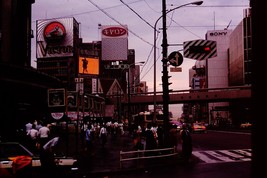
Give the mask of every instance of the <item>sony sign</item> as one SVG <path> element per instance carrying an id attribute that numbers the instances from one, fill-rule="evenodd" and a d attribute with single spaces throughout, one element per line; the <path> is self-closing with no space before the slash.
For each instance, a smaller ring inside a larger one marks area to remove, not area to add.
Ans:
<path id="1" fill-rule="evenodd" d="M 227 31 L 218 31 L 220 32 L 215 31 L 214 32 L 210 32 L 209 35 L 210 36 L 226 36 L 227 35 Z"/>

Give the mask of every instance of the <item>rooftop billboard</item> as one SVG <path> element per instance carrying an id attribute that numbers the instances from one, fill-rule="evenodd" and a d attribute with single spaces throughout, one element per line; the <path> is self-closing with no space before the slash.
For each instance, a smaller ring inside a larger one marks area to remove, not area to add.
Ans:
<path id="1" fill-rule="evenodd" d="M 74 28 L 78 28 L 78 24 L 76 20 L 73 18 L 58 18 L 60 19 L 55 19 L 37 20 L 36 25 L 36 47 L 37 45 L 36 53 L 36 57 L 39 58 L 63 57 L 72 57 L 73 55 L 74 39 Z"/>

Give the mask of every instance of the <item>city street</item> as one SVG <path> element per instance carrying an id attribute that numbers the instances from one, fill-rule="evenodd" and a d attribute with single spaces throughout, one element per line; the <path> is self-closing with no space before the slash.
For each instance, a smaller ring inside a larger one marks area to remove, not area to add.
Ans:
<path id="1" fill-rule="evenodd" d="M 153 177 L 158 177 L 160 178 L 166 176 L 171 178 L 174 177 L 201 178 L 213 177 L 220 178 L 249 178 L 251 173 L 251 163 L 250 159 L 243 159 L 232 158 L 232 160 L 227 161 L 226 156 L 229 160 L 233 155 L 233 154 L 225 156 L 217 154 L 219 158 L 215 158 L 216 155 L 210 156 L 210 159 L 218 160 L 212 163 L 208 163 L 193 155 L 189 163 L 185 164 L 178 156 L 176 160 L 168 158 L 143 160 L 142 164 L 138 165 L 136 160 L 127 162 L 125 162 L 123 168 L 120 168 L 119 153 L 121 151 L 133 150 L 132 138 L 131 138 L 126 131 L 124 135 L 113 137 L 109 135 L 107 144 L 103 150 L 97 140 L 95 143 L 94 155 L 90 156 L 81 151 L 79 159 L 81 167 L 76 176 L 79 177 L 87 177 L 102 178 L 106 177 L 115 178 L 126 178 L 136 177 L 140 178 Z M 202 151 L 203 153 L 207 150 L 212 150 L 212 148 L 220 147 L 220 150 L 239 149 L 245 151 L 251 148 L 250 142 L 246 141 L 250 139 L 250 135 L 246 133 L 223 132 L 219 131 L 211 131 L 206 134 L 192 134 L 193 140 L 197 140 L 193 143 L 195 146 L 192 152 Z M 228 137 L 236 138 L 233 140 L 229 140 L 230 145 L 225 142 L 225 139 L 229 139 Z M 181 151 L 181 145 L 179 144 L 177 149 Z M 208 142 L 213 142 L 213 144 L 208 144 Z"/>

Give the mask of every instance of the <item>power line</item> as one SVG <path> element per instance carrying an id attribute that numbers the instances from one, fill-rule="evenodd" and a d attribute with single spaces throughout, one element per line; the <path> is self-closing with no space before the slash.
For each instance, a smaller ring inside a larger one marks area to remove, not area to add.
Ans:
<path id="1" fill-rule="evenodd" d="M 122 26 L 125 26 L 119 22 L 119 21 L 114 18 L 109 14 L 102 9 L 90 0 L 87 0 L 102 12 L 110 18 Z M 129 32 L 133 34 L 133 35 L 137 37 L 144 42 L 152 46 L 154 45 L 150 43 L 135 33 L 131 30 L 128 29 Z"/>
<path id="2" fill-rule="evenodd" d="M 133 12 L 142 20 L 147 24 L 153 29 L 155 28 L 143 18 L 135 11 L 127 4 L 125 3 L 121 0 L 120 1 Z"/>

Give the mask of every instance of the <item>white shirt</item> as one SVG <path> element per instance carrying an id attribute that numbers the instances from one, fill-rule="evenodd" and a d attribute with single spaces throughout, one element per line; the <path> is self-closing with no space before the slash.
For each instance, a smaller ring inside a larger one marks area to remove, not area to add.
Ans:
<path id="1" fill-rule="evenodd" d="M 38 135 L 38 131 L 35 129 L 31 129 L 27 134 L 28 136 L 29 134 L 31 138 L 35 140 L 36 138 L 37 140 Z"/>
<path id="2" fill-rule="evenodd" d="M 47 138 L 48 137 L 50 133 L 50 129 L 48 127 L 44 126 L 40 128 L 38 132 L 39 137 L 42 138 Z"/>
<path id="3" fill-rule="evenodd" d="M 32 128 L 32 124 L 30 122 L 26 124 L 25 127 L 26 133 L 28 133 Z"/>

